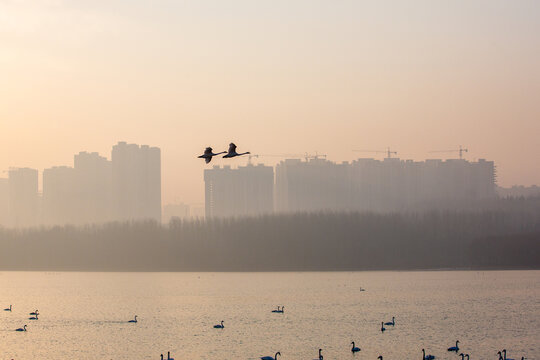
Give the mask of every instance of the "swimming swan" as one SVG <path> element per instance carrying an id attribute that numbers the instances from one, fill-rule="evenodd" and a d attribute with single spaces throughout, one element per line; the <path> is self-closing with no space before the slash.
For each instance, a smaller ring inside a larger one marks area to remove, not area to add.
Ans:
<path id="1" fill-rule="evenodd" d="M 276 360 L 278 355 L 282 356 L 280 352 L 277 352 L 274 357 L 269 356 L 265 356 L 260 358 L 262 360 Z"/>
<path id="2" fill-rule="evenodd" d="M 433 355 L 425 355 L 425 349 L 422 349 L 423 355 L 423 360 L 431 360 L 435 359 L 435 356 Z"/>
<path id="3" fill-rule="evenodd" d="M 23 328 L 19 328 L 14 331 L 22 332 L 23 331 L 28 331 L 26 330 L 27 326 L 28 325 L 24 325 L 24 326 Z"/>
<path id="4" fill-rule="evenodd" d="M 362 350 L 360 348 L 355 346 L 355 342 L 354 341 L 350 344 L 352 344 L 352 348 L 351 350 L 354 354 L 354 352 L 358 352 Z"/>
<path id="5" fill-rule="evenodd" d="M 37 314 L 33 316 L 28 318 L 30 320 L 38 320 L 38 315 Z"/>
<path id="6" fill-rule="evenodd" d="M 317 359 L 313 359 L 316 360 L 323 360 L 322 349 L 319 349 L 319 355 Z"/>
<path id="7" fill-rule="evenodd" d="M 4 311 L 10 311 L 11 313 L 12 309 L 12 305 L 10 305 L 9 308 L 4 309 Z"/>
<path id="8" fill-rule="evenodd" d="M 381 327 L 380 331 L 383 332 L 387 329 L 385 328 L 384 327 L 384 322 L 381 322 Z"/>
<path id="9" fill-rule="evenodd" d="M 223 323 L 225 322 L 222 320 L 220 325 L 214 325 L 214 328 L 219 328 L 223 329 L 224 327 Z"/>
<path id="10" fill-rule="evenodd" d="M 279 313 L 280 312 L 280 308 L 279 310 L 280 306 L 277 306 L 277 310 L 273 310 L 270 312 L 275 313 Z"/>
<path id="11" fill-rule="evenodd" d="M 458 339 L 456 342 L 456 345 L 452 347 L 450 347 L 446 350 L 450 351 L 453 351 L 457 353 L 459 349 L 458 345 L 459 341 Z"/>
<path id="12" fill-rule="evenodd" d="M 395 317 L 392 317 L 392 321 L 390 322 L 383 323 L 385 324 L 383 325 L 395 326 Z"/>
<path id="13" fill-rule="evenodd" d="M 133 320 L 129 320 L 128 323 L 137 323 L 138 322 L 137 319 L 137 315 L 135 315 Z"/>

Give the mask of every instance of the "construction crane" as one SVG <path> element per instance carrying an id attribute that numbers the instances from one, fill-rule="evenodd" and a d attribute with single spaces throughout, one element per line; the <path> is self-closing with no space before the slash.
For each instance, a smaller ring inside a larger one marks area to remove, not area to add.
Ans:
<path id="1" fill-rule="evenodd" d="M 248 157 L 248 165 L 252 165 L 251 160 L 252 158 L 267 157 L 278 157 L 283 158 L 287 157 L 294 158 L 303 158 L 307 161 L 310 159 L 317 159 L 321 157 L 325 159 L 326 159 L 327 155 L 325 154 L 317 154 L 319 153 L 311 154 L 306 153 L 304 154 L 249 154 Z"/>
<path id="2" fill-rule="evenodd" d="M 387 158 L 391 158 L 392 154 L 397 155 L 397 153 L 396 151 L 392 151 L 391 152 L 390 147 L 388 147 L 387 150 L 383 151 L 379 150 L 352 150 L 355 152 L 362 152 L 379 153 L 385 153 L 387 156 Z"/>
<path id="3" fill-rule="evenodd" d="M 459 149 L 447 150 L 438 150 L 428 152 L 430 153 L 442 153 L 455 152 L 459 152 L 459 158 L 462 159 L 463 153 L 464 152 L 468 152 L 468 149 L 464 149 L 460 144 Z"/>

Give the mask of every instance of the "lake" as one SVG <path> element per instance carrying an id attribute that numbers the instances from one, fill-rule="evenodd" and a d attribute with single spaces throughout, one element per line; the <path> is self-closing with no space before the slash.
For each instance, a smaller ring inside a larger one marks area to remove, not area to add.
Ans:
<path id="1" fill-rule="evenodd" d="M 540 359 L 540 271 L 425 271 L 421 272 L 306 272 L 284 273 L 134 273 L 0 272 L 0 309 L 13 305 L 12 312 L 0 311 L 0 359 L 159 359 L 169 351 L 174 359 L 254 359 L 280 351 L 283 359 L 316 359 L 321 347 L 325 359 L 376 359 L 381 354 L 385 360 L 422 359 L 422 348 L 439 359 L 460 359 L 456 354 L 445 351 L 460 339 L 460 352 L 469 353 L 471 359 L 498 359 L 497 351 L 506 348 L 510 358 Z M 384 334 L 380 330 L 382 321 L 390 321 L 395 316 L 395 326 L 387 326 Z M 351 354 L 351 340 L 362 349 L 358 354 Z M 39 320 L 27 320 L 35 309 L 39 310 Z M 283 314 L 271 313 L 279 305 L 286 306 Z M 13 331 L 27 323 L 27 332 Z M 225 329 L 213 329 L 223 319 Z M 139 315 L 137 323 L 127 323 L 135 315 Z"/>

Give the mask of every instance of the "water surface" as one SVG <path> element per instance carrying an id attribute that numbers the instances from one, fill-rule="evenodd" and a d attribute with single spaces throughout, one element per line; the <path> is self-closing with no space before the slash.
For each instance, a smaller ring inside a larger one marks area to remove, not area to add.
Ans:
<path id="1" fill-rule="evenodd" d="M 339 272 L 281 273 L 78 273 L 0 272 L 0 305 L 2 309 L 13 303 L 13 312 L 0 311 L 0 359 L 158 359 L 169 351 L 177 359 L 254 359 L 280 351 L 283 359 L 316 359 L 319 348 L 323 348 L 324 359 L 375 359 L 382 354 L 385 360 L 421 359 L 422 348 L 442 359 L 459 359 L 457 355 L 445 351 L 459 339 L 462 351 L 470 354 L 471 359 L 497 359 L 496 351 L 505 347 L 512 358 L 540 359 L 540 271 L 496 271 L 482 272 L 435 271 L 431 272 Z M 380 333 L 380 321 L 389 321 L 396 316 L 396 326 Z M 26 320 L 34 309 L 40 310 L 39 321 Z M 354 356 L 350 351 L 351 340 L 363 350 Z M 270 313 L 278 305 L 285 305 L 285 314 Z M 28 323 L 28 331 L 22 334 L 12 330 Z M 225 329 L 213 329 L 221 320 L 225 320 Z M 139 320 L 137 324 L 126 323 L 136 314 Z"/>

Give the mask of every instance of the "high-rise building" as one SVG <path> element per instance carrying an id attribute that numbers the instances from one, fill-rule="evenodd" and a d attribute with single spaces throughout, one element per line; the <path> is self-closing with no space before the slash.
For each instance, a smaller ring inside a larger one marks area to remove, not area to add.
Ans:
<path id="1" fill-rule="evenodd" d="M 112 204 L 112 166 L 110 161 L 96 153 L 81 152 L 74 156 L 74 166 L 76 189 L 75 197 L 82 206 L 78 209 L 76 223 L 102 223 L 113 219 Z"/>
<path id="2" fill-rule="evenodd" d="M 7 178 L 0 178 L 0 226 L 6 227 L 9 226 L 9 183 Z"/>
<path id="3" fill-rule="evenodd" d="M 470 162 L 462 159 L 414 161 L 395 158 L 387 158 L 382 161 L 373 159 L 359 159 L 350 163 L 338 164 L 321 159 L 313 159 L 308 161 L 294 160 L 284 160 L 276 166 L 276 210 L 280 212 L 347 211 L 375 211 L 379 212 L 420 210 L 431 209 L 459 209 L 474 207 L 479 201 L 495 197 L 495 163 L 481 159 L 477 162 Z"/>
<path id="4" fill-rule="evenodd" d="M 113 200 L 115 211 L 113 218 L 117 220 L 130 220 L 153 219 L 159 222 L 161 221 L 161 154 L 159 148 L 146 145 L 128 144 L 125 142 L 120 142 L 112 148 L 112 182 Z"/>
<path id="5" fill-rule="evenodd" d="M 10 224 L 15 227 L 33 226 L 37 224 L 38 216 L 38 170 L 27 168 L 11 168 L 9 171 L 9 200 Z"/>
<path id="6" fill-rule="evenodd" d="M 224 217 L 251 216 L 273 213 L 273 189 L 274 177 L 273 168 L 259 163 L 257 166 L 249 165 L 232 170 L 230 166 L 220 167 L 218 165 L 204 171 L 205 189 L 205 213 L 207 218 Z"/>
<path id="7" fill-rule="evenodd" d="M 76 197 L 77 188 L 76 190 L 75 172 L 72 167 L 62 166 L 58 166 L 46 169 L 43 172 L 42 220 L 44 224 L 53 225 L 74 224 L 79 215 L 78 212 L 86 206 Z"/>
<path id="8" fill-rule="evenodd" d="M 350 196 L 351 191 L 350 170 L 347 163 L 338 164 L 319 158 L 315 158 L 308 161 L 303 161 L 296 159 L 288 159 L 280 162 L 276 167 L 276 179 L 275 183 L 276 193 L 276 212 L 302 212 L 325 211 L 341 211 L 350 210 L 352 200 Z"/>

